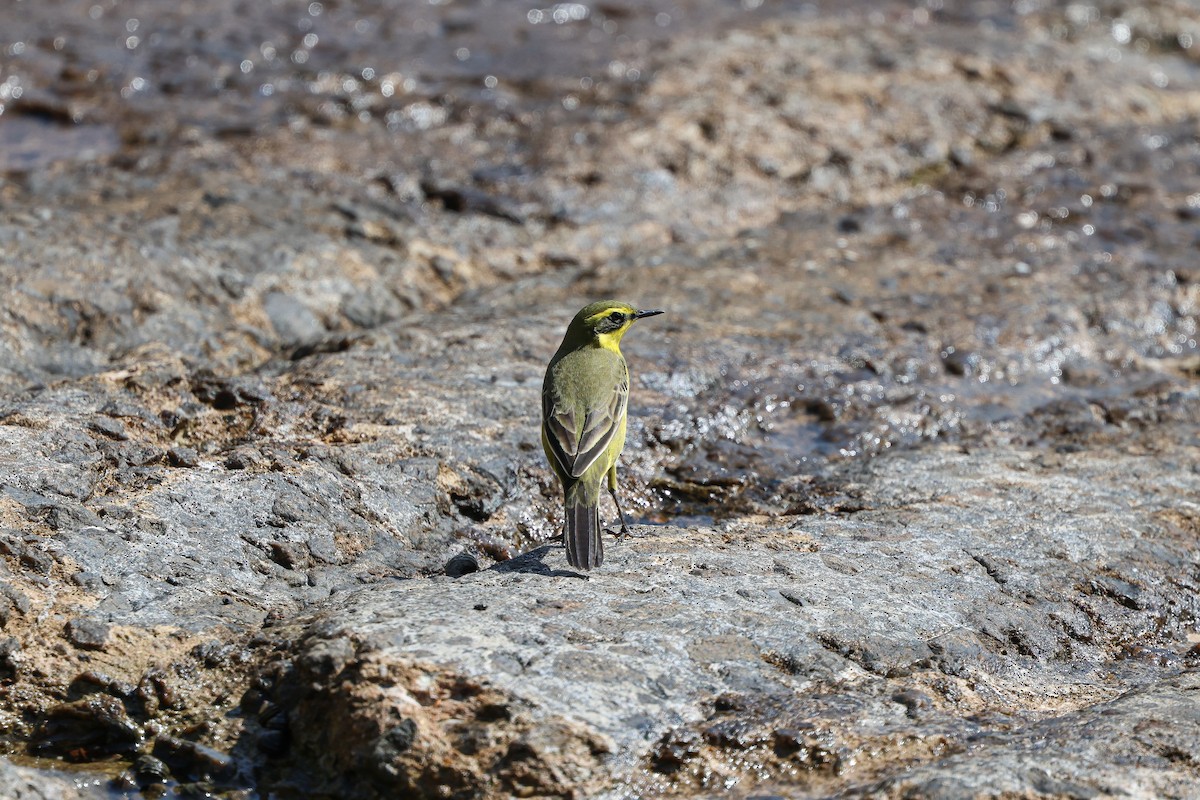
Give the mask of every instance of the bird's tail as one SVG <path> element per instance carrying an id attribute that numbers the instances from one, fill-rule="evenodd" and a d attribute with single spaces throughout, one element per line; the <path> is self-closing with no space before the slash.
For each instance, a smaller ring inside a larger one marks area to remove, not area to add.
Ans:
<path id="1" fill-rule="evenodd" d="M 580 486 L 577 484 L 566 491 L 565 504 L 565 525 L 564 536 L 568 565 L 578 569 L 589 570 L 600 566 L 603 560 L 603 547 L 598 498 L 586 498 Z"/>

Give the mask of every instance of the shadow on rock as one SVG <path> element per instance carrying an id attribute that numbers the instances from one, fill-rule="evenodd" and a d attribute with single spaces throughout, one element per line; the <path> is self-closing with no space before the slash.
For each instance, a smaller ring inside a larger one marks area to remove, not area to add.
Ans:
<path id="1" fill-rule="evenodd" d="M 487 570 L 499 573 L 516 573 L 535 574 L 548 577 L 562 577 L 587 578 L 585 574 L 570 570 L 560 570 L 552 568 L 543 561 L 553 545 L 544 545 L 534 550 L 527 552 L 507 561 L 498 563 Z"/>

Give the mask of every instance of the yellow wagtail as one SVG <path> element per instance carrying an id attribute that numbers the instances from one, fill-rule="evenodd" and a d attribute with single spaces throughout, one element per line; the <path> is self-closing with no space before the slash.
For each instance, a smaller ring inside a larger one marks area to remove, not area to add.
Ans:
<path id="1" fill-rule="evenodd" d="M 616 492 L 616 465 L 626 437 L 629 378 L 626 362 L 619 348 L 620 341 L 635 320 L 663 313 L 659 310 L 638 310 L 623 301 L 607 300 L 586 305 L 572 320 L 562 342 L 547 367 L 542 392 L 542 442 L 548 461 L 563 486 L 565 518 L 564 538 L 569 565 L 587 570 L 600 566 L 603 559 L 599 506 L 601 487 L 605 477 L 621 521 L 621 534 L 628 530 Z"/>

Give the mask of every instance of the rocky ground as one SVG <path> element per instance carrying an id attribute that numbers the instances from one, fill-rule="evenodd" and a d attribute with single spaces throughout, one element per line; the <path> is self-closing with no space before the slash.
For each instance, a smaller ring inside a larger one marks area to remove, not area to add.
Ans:
<path id="1" fill-rule="evenodd" d="M 1186 3 L 723 6 L 702 3 L 529 6 L 453 3 L 398 9 L 375 3 L 286 6 L 206 0 L 175 12 L 144 2 L 53 2 L 0 12 L 0 280 L 0 626 L 0 794 L 37 797 L 180 792 L 296 797 L 1190 797 L 1200 794 L 1200 714 L 1197 710 L 1200 312 L 1200 15 Z M 613 296 L 665 310 L 625 339 L 634 380 L 623 490 L 635 529 L 589 577 L 568 571 L 558 543 L 558 490 L 539 450 L 536 415 L 542 370 L 571 314 L 589 300 Z"/>

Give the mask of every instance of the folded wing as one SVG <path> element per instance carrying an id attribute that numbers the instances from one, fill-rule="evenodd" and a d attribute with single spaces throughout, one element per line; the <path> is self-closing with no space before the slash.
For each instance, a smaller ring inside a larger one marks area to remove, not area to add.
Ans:
<path id="1" fill-rule="evenodd" d="M 543 392 L 543 418 L 546 436 L 550 449 L 564 474 L 576 478 L 586 472 L 609 447 L 626 412 L 629 388 L 627 374 L 622 376 L 612 390 L 603 397 L 603 401 L 589 408 L 570 407 L 556 401 L 551 392 Z"/>

